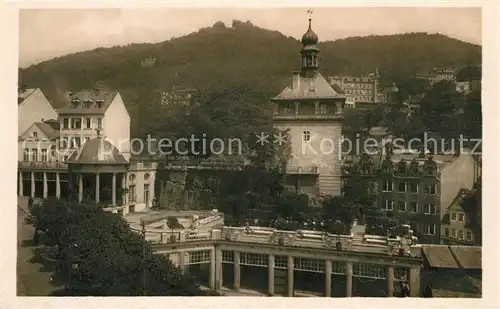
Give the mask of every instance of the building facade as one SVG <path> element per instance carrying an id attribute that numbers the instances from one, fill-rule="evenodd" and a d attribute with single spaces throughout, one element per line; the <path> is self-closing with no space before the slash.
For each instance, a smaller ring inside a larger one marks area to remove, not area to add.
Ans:
<path id="1" fill-rule="evenodd" d="M 357 106 L 374 106 L 374 104 L 382 102 L 382 98 L 379 92 L 379 77 L 378 70 L 374 73 L 366 74 L 359 76 L 332 76 L 328 77 L 329 82 L 332 87 L 337 86 L 346 97 L 346 108 L 354 108 Z"/>
<path id="2" fill-rule="evenodd" d="M 319 50 L 316 45 L 319 37 L 311 30 L 311 20 L 309 20 L 309 28 L 302 38 L 301 62 L 302 66 L 300 72 L 294 73 L 291 85 L 287 87 L 278 95 L 270 100 L 274 105 L 273 123 L 276 127 L 282 129 L 289 129 L 290 140 L 292 155 L 287 173 L 292 182 L 301 182 L 302 192 L 312 195 L 322 194 L 333 195 L 339 195 L 341 187 L 340 172 L 340 147 L 337 147 L 341 140 L 344 102 L 346 98 L 332 89 L 332 88 L 319 71 L 319 60 L 318 56 Z"/>
<path id="3" fill-rule="evenodd" d="M 427 80 L 430 84 L 431 86 L 442 81 L 455 81 L 456 79 L 456 75 L 458 71 L 458 69 L 454 68 L 433 68 L 431 72 L 427 72 L 419 73 L 416 74 L 416 78 L 419 79 Z"/>
<path id="4" fill-rule="evenodd" d="M 376 205 L 390 216 L 398 219 L 403 223 L 411 225 L 413 230 L 419 234 L 419 241 L 423 243 L 437 244 L 441 243 L 441 222 L 448 209 L 461 189 L 472 189 L 477 179 L 477 161 L 470 155 L 465 153 L 458 156 L 450 155 L 422 156 L 418 154 L 381 155 L 364 155 L 353 160 L 348 160 L 344 166 L 344 181 L 348 179 L 352 173 L 352 167 L 361 168 L 360 172 L 367 183 L 369 192 L 377 197 Z"/>

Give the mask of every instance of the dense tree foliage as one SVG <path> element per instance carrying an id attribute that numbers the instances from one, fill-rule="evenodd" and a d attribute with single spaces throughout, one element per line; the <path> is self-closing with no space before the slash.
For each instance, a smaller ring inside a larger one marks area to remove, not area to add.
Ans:
<path id="1" fill-rule="evenodd" d="M 59 265 L 59 272 L 65 274 L 66 284 L 66 290 L 56 292 L 59 295 L 98 296 L 138 296 L 142 295 L 157 296 L 199 296 L 207 294 L 200 290 L 193 279 L 182 274 L 181 270 L 177 267 L 165 256 L 153 254 L 150 244 L 143 239 L 141 235 L 132 231 L 126 221 L 120 216 L 104 211 L 95 204 L 83 203 L 74 203 L 63 200 L 50 199 L 33 206 L 31 210 L 35 227 L 39 230 L 45 231 L 51 244 L 57 245 L 59 254 L 56 258 Z"/>
<path id="2" fill-rule="evenodd" d="M 39 87 L 56 106 L 62 105 L 68 92 L 95 87 L 97 82 L 121 93 L 132 118 L 132 132 L 134 136 L 144 136 L 153 120 L 151 116 L 160 103 L 161 92 L 170 91 L 172 86 L 193 87 L 201 91 L 214 88 L 222 88 L 235 81 L 244 83 L 248 88 L 255 90 L 247 99 L 262 99 L 263 104 L 283 89 L 290 77 L 291 71 L 298 69 L 300 42 L 294 38 L 285 36 L 278 32 L 258 28 L 249 23 L 234 21 L 232 27 L 225 27 L 221 23 L 185 36 L 154 44 L 133 44 L 120 47 L 102 48 L 61 57 L 23 69 L 20 73 L 20 83 L 29 87 Z M 346 74 L 357 75 L 379 69 L 382 85 L 387 85 L 404 80 L 418 72 L 427 71 L 435 67 L 461 67 L 470 62 L 481 63 L 481 47 L 439 35 L 431 35 L 423 33 L 413 33 L 400 35 L 357 37 L 320 43 L 322 72 L 326 75 Z M 144 66 L 144 60 L 153 58 L 154 62 Z M 411 94 L 418 91 L 403 86 Z"/>

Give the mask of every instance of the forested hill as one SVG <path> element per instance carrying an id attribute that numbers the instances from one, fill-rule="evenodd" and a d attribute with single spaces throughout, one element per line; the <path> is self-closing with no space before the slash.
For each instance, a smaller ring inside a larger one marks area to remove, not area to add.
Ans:
<path id="1" fill-rule="evenodd" d="M 133 133 L 138 133 L 151 106 L 158 103 L 161 92 L 170 90 L 172 86 L 193 87 L 202 90 L 236 81 L 242 82 L 255 89 L 260 89 L 261 95 L 269 97 L 277 94 L 286 83 L 292 72 L 300 67 L 299 52 L 301 45 L 297 39 L 285 36 L 278 32 L 259 28 L 248 22 L 234 21 L 231 28 L 220 22 L 191 34 L 157 44 L 137 44 L 108 48 L 101 48 L 60 57 L 20 70 L 20 82 L 27 87 L 39 87 L 55 105 L 59 107 L 66 92 L 95 87 L 97 82 L 120 92 L 124 98 L 132 118 Z M 319 43 L 321 57 L 320 68 L 324 75 L 345 74 L 354 75 L 379 70 L 382 84 L 388 84 L 411 76 L 415 73 L 437 67 L 461 66 L 481 63 L 481 47 L 439 35 L 431 35 L 424 33 L 399 34 L 401 35 L 357 37 Z M 145 61 L 154 58 L 154 63 Z M 322 33 L 318 33 L 321 40 Z"/>

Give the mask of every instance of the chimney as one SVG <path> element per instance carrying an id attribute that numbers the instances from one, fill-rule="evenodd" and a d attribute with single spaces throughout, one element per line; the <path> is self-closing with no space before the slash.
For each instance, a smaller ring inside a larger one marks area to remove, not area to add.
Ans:
<path id="1" fill-rule="evenodd" d="M 298 71 L 294 72 L 293 73 L 293 79 L 292 86 L 292 90 L 299 89 L 300 85 L 300 72 L 296 72 Z"/>

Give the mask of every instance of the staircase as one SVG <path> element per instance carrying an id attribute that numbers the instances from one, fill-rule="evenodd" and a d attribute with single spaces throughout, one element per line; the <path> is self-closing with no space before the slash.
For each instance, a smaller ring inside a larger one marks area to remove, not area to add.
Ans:
<path id="1" fill-rule="evenodd" d="M 320 194 L 324 195 L 328 195 L 337 196 L 341 194 L 341 177 L 339 173 L 339 175 L 320 173 L 318 176 L 318 182 L 319 190 Z"/>

